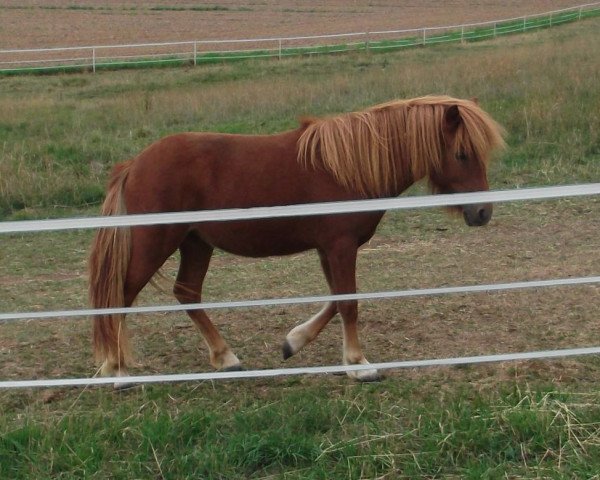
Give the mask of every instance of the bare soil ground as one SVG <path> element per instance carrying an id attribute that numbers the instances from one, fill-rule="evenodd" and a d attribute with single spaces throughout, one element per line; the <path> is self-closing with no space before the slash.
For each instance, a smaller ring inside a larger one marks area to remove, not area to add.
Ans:
<path id="1" fill-rule="evenodd" d="M 375 238 L 360 252 L 358 277 L 361 292 L 596 275 L 599 262 L 600 199 L 585 199 L 497 205 L 495 217 L 487 228 L 466 228 L 458 218 L 449 218 L 441 211 L 417 211 L 389 213 Z M 374 362 L 591 346 L 599 344 L 600 286 L 537 289 L 485 294 L 466 294 L 361 303 L 361 333 L 367 358 Z M 3 311 L 78 308 L 86 306 L 85 262 L 90 232 L 58 233 L 9 237 L 0 266 L 0 296 L 3 300 Z M 341 330 L 337 316 L 314 343 L 285 363 L 281 358 L 280 345 L 290 329 L 316 312 L 318 304 L 254 309 L 219 310 L 210 312 L 213 320 L 247 368 L 338 364 L 341 359 Z M 91 329 L 87 319 L 60 319 L 3 324 L 0 342 L 0 379 L 89 376 L 96 370 L 91 354 Z M 327 293 L 316 255 L 309 253 L 290 257 L 255 260 L 216 254 L 205 284 L 205 301 L 310 295 Z M 185 314 L 138 315 L 129 319 L 138 361 L 133 374 L 211 371 L 205 345 Z M 525 374 L 554 383 L 597 381 L 600 377 L 600 362 L 594 358 L 482 366 L 472 369 L 437 369 L 441 378 L 461 377 L 491 385 L 502 378 Z M 138 304 L 173 303 L 173 298 L 148 287 L 142 294 Z M 424 375 L 424 370 L 389 373 L 400 378 Z M 166 270 L 174 273 L 177 265 L 174 257 Z"/>
<path id="2" fill-rule="evenodd" d="M 584 3 L 571 0 L 533 0 L 529 2 L 488 0 L 456 0 L 449 2 L 427 0 L 422 2 L 381 0 L 375 3 L 365 0 L 316 2 L 306 0 L 216 1 L 199 3 L 180 0 L 147 2 L 136 0 L 54 0 L 50 2 L 9 0 L 0 4 L 0 48 L 35 48 L 219 39 L 231 39 L 326 34 L 438 26 L 500 19 L 545 12 Z"/>

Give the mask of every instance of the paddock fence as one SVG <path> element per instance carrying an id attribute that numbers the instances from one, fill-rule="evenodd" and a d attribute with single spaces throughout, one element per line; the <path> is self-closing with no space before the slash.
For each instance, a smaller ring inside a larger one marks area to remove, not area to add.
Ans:
<path id="1" fill-rule="evenodd" d="M 281 59 L 289 57 L 363 51 L 381 52 L 451 42 L 470 42 L 538 29 L 551 27 L 600 15 L 600 1 L 542 13 L 483 22 L 454 25 L 392 30 L 354 32 L 320 35 L 218 40 L 200 40 L 110 45 L 97 45 L 44 48 L 14 49 L 0 49 L 0 74 L 12 74 L 40 72 L 45 73 L 71 71 L 85 71 L 94 72 L 103 69 L 137 68 L 164 65 L 192 65 L 248 59 L 267 58 Z"/>
<path id="2" fill-rule="evenodd" d="M 321 215 L 458 205 L 476 203 L 543 200 L 600 195 L 600 183 L 458 194 L 308 204 L 287 206 L 172 213 L 7 222 L 0 222 L 0 234 L 19 235 L 35 232 L 129 226 L 277 218 L 294 216 Z M 599 354 L 600 346 L 476 356 L 390 362 L 361 365 L 340 365 L 243 371 L 239 372 L 219 372 L 96 378 L 70 378 L 0 381 L 0 389 L 41 387 L 84 386 L 114 383 L 154 383 L 253 378 L 357 371 L 376 368 L 381 370 L 433 366 L 461 365 Z M 305 303 L 321 303 L 327 301 L 381 299 L 463 293 L 492 292 L 523 289 L 600 284 L 600 276 L 589 276 L 481 285 L 474 285 L 350 294 L 189 304 L 146 306 L 122 308 L 16 312 L 0 313 L 0 325 L 15 321 L 29 321 L 53 318 L 86 317 L 97 314 L 171 312 L 198 309 L 234 308 L 283 305 Z"/>

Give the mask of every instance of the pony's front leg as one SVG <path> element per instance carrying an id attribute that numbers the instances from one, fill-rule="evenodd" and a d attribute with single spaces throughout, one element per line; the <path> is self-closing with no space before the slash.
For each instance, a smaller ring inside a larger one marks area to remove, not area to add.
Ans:
<path id="1" fill-rule="evenodd" d="M 327 252 L 327 256 L 334 294 L 349 294 L 356 293 L 356 261 L 358 245 L 354 242 L 346 241 L 336 243 L 334 248 Z M 358 336 L 358 304 L 356 300 L 337 301 L 337 308 L 343 318 L 343 361 L 345 365 L 368 364 L 361 348 Z M 364 382 L 378 381 L 382 378 L 376 369 L 348 372 L 348 376 L 357 380 Z"/>
<path id="2" fill-rule="evenodd" d="M 343 318 L 343 359 L 344 365 L 354 365 L 358 364 L 365 365 L 369 364 L 362 351 L 358 336 L 358 310 L 356 301 L 337 302 Z M 381 380 L 382 377 L 376 369 L 366 369 L 357 371 L 347 372 L 348 376 L 362 382 L 372 382 Z"/>

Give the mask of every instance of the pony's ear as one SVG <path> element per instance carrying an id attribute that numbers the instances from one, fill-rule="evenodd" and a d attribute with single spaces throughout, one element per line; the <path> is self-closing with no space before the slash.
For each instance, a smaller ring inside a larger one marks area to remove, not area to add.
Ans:
<path id="1" fill-rule="evenodd" d="M 479 105 L 479 102 L 478 97 L 472 97 L 471 100 L 474 104 Z"/>
<path id="2" fill-rule="evenodd" d="M 446 110 L 444 114 L 443 123 L 444 132 L 450 134 L 454 134 L 458 128 L 462 120 L 461 118 L 459 109 L 457 105 L 450 105 Z"/>

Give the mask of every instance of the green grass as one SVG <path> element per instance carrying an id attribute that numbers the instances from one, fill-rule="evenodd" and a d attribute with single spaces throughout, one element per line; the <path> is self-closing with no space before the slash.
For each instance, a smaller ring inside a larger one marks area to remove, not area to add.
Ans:
<path id="1" fill-rule="evenodd" d="M 375 386 L 343 386 L 324 381 L 328 386 L 303 386 L 301 382 L 290 380 L 268 384 L 268 394 L 254 396 L 261 388 L 247 384 L 186 387 L 149 387 L 120 396 L 96 390 L 84 392 L 73 410 L 65 401 L 54 407 L 50 417 L 31 411 L 19 421 L 0 420 L 3 433 L 0 437 L 0 474 L 5 478 L 202 478 L 211 479 L 256 478 L 332 478 L 500 478 L 506 476 L 550 476 L 554 478 L 591 478 L 600 470 L 600 448 L 598 442 L 600 411 L 598 394 L 577 395 L 543 390 L 533 392 L 516 389 L 481 393 L 467 387 L 449 395 L 422 390 L 423 385 L 388 382 Z"/>
<path id="2" fill-rule="evenodd" d="M 205 65 L 200 68 L 107 72 L 95 76 L 79 74 L 45 77 L 29 76 L 0 79 L 0 106 L 5 114 L 0 123 L 2 158 L 0 165 L 0 219 L 48 208 L 81 207 L 101 201 L 104 183 L 111 165 L 132 156 L 161 136 L 187 130 L 256 133 L 270 133 L 294 127 L 301 115 L 323 115 L 358 109 L 394 98 L 446 93 L 458 97 L 477 96 L 483 105 L 507 130 L 510 149 L 492 168 L 493 188 L 593 181 L 599 179 L 600 147 L 595 51 L 600 43 L 596 19 L 530 35 L 462 45 L 440 45 L 430 49 L 394 52 L 383 55 L 355 54 L 335 57 L 325 56 L 276 62 L 247 61 L 242 64 Z"/>

